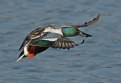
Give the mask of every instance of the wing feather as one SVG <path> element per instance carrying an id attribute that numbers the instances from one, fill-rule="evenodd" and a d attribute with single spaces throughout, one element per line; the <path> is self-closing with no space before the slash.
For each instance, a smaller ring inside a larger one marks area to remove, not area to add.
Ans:
<path id="1" fill-rule="evenodd" d="M 80 25 L 74 25 L 73 27 L 79 28 L 82 27 L 86 27 L 90 25 L 92 25 L 96 23 L 97 23 L 98 19 L 99 21 L 100 15 L 99 13 L 97 16 L 98 17 L 96 17 L 92 20 L 88 22 L 86 22 Z"/>
<path id="2" fill-rule="evenodd" d="M 29 42 L 32 40 L 36 39 L 36 38 L 41 36 L 41 34 L 44 30 L 46 28 L 38 28 L 29 33 L 25 39 L 24 40 L 19 49 L 20 50 Z"/>
<path id="3" fill-rule="evenodd" d="M 74 42 L 66 38 L 59 38 L 58 40 L 54 42 L 54 44 L 50 47 L 55 48 L 60 48 L 67 49 L 72 48 L 77 45 L 79 45 Z"/>

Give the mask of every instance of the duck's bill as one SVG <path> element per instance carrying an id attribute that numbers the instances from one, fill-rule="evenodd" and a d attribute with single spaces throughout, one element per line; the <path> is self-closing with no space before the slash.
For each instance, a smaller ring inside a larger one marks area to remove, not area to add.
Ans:
<path id="1" fill-rule="evenodd" d="M 17 60 L 15 61 L 17 62 L 21 60 L 25 55 L 24 54 L 20 56 L 19 56 Z"/>
<path id="2" fill-rule="evenodd" d="M 80 36 L 85 37 L 91 37 L 93 36 L 84 32 L 80 31 Z"/>

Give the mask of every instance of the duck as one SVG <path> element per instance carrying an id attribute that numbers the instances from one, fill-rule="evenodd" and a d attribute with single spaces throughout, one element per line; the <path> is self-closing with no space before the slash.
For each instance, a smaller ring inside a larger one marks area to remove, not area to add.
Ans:
<path id="1" fill-rule="evenodd" d="M 78 36 L 85 37 L 92 37 L 92 35 L 86 33 L 78 29 L 81 27 L 86 27 L 94 24 L 99 20 L 100 16 L 100 14 L 98 14 L 94 19 L 88 22 L 84 22 L 83 24 L 75 25 L 69 25 L 71 26 L 65 25 L 59 25 L 51 24 L 40 27 L 34 30 L 28 34 L 21 45 L 19 49 L 19 51 L 21 51 L 19 55 L 17 60 L 15 61 L 17 62 L 23 58 L 28 57 L 28 58 L 32 58 L 38 54 L 46 50 L 51 47 L 52 48 L 69 49 L 84 43 L 84 39 L 81 43 L 75 43 L 74 41 L 70 40 L 69 36 L 70 37 Z"/>

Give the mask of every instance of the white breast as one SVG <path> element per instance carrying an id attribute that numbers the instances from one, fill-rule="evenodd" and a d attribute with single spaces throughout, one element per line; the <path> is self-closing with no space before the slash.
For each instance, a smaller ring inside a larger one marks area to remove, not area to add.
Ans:
<path id="1" fill-rule="evenodd" d="M 63 35 L 62 31 L 60 30 L 62 29 L 57 29 L 50 27 L 46 28 L 43 32 L 47 32 L 58 33 L 58 34 Z"/>
<path id="2" fill-rule="evenodd" d="M 48 39 L 41 39 L 43 40 L 54 41 L 55 41 L 59 38 L 52 38 Z"/>

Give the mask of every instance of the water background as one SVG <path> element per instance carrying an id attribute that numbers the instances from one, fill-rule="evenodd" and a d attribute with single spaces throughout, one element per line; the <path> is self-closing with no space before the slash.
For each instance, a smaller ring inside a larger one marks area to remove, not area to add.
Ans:
<path id="1" fill-rule="evenodd" d="M 121 0 L 0 0 L 0 83 L 121 83 Z M 101 15 L 100 21 L 95 25 L 80 29 L 85 32 L 92 34 L 93 36 L 92 38 L 88 38 L 85 43 L 74 48 L 69 50 L 65 50 L 55 49 L 51 48 L 46 51 L 42 53 L 37 55 L 34 59 L 23 59 L 19 62 L 15 62 L 19 54 L 18 49 L 26 35 L 33 30 L 41 26 L 48 24 L 77 24 L 82 23 L 86 21 L 89 21 L 95 17 L 100 13 Z"/>

